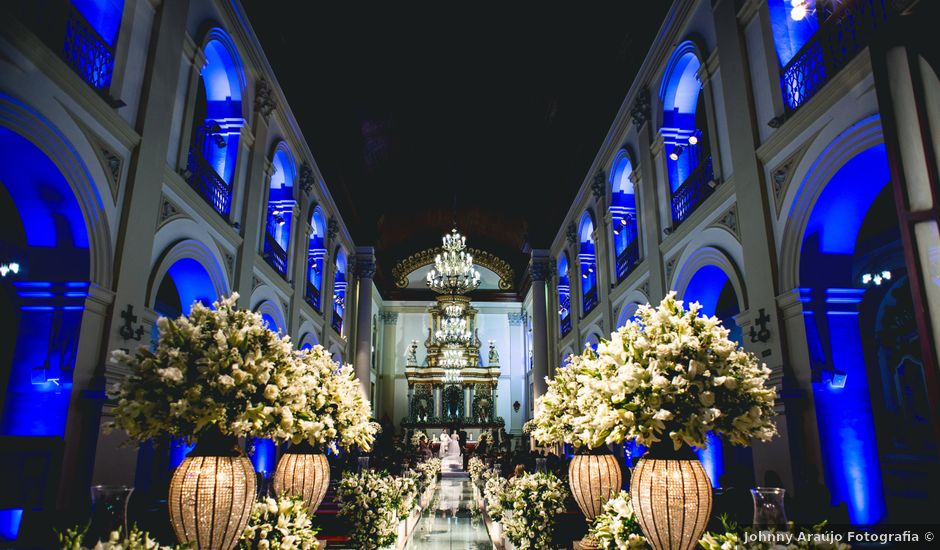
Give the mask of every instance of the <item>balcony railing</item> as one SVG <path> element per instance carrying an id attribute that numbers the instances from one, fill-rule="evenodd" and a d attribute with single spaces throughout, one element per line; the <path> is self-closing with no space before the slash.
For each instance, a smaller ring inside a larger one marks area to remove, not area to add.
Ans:
<path id="1" fill-rule="evenodd" d="M 781 84 L 785 106 L 789 112 L 795 111 L 809 100 L 857 54 L 869 44 L 873 35 L 896 11 L 888 6 L 886 0 L 856 0 L 845 3 L 827 18 L 819 29 L 781 71 Z"/>
<path id="2" fill-rule="evenodd" d="M 224 219 L 229 220 L 231 204 L 232 188 L 215 170 L 199 152 L 191 148 L 189 154 L 187 168 L 187 181 L 191 187 L 197 191 L 209 205 L 213 207 Z"/>
<path id="3" fill-rule="evenodd" d="M 639 240 L 635 237 L 616 258 L 616 263 L 617 281 L 620 282 L 630 274 L 636 267 L 639 263 Z"/>
<path id="4" fill-rule="evenodd" d="M 114 64 L 114 55 L 112 50 L 102 38 L 78 11 L 75 7 L 69 4 L 66 23 L 62 57 L 73 69 L 84 80 L 96 90 L 107 91 L 111 83 Z"/>
<path id="5" fill-rule="evenodd" d="M 571 318 L 570 314 L 560 318 L 560 327 L 561 337 L 565 336 L 571 331 L 572 327 Z"/>
<path id="6" fill-rule="evenodd" d="M 597 306 L 598 302 L 597 291 L 597 287 L 595 286 L 590 289 L 587 292 L 583 297 L 583 312 L 585 315 L 589 313 Z"/>
<path id="7" fill-rule="evenodd" d="M 280 275 L 285 276 L 287 272 L 287 253 L 270 233 L 266 231 L 265 235 L 263 257 Z"/>
<path id="8" fill-rule="evenodd" d="M 306 284 L 306 289 L 305 298 L 307 302 L 314 310 L 319 311 L 320 309 L 321 297 L 320 290 L 308 281 Z"/>
<path id="9" fill-rule="evenodd" d="M 693 171 L 685 181 L 673 194 L 671 204 L 672 208 L 673 226 L 677 226 L 694 212 L 712 193 L 716 185 L 713 170 L 711 157 L 709 156 Z"/>
<path id="10" fill-rule="evenodd" d="M 342 334 L 342 330 L 343 320 L 342 316 L 335 311 L 334 311 L 331 318 L 331 326 L 337 333 Z"/>

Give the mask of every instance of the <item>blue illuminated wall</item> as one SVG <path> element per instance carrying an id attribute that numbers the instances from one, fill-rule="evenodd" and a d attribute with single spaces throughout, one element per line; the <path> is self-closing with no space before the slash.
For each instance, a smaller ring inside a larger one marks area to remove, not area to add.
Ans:
<path id="1" fill-rule="evenodd" d="M 76 9 L 109 46 L 114 46 L 120 27 L 123 11 L 124 0 L 69 0 Z"/>
<path id="2" fill-rule="evenodd" d="M 559 296 L 559 308 L 560 330 L 564 336 L 570 328 L 570 317 L 571 313 L 569 269 L 568 253 L 563 253 L 559 256 L 557 265 L 558 279 L 557 288 Z"/>
<path id="3" fill-rule="evenodd" d="M 264 477 L 268 477 L 274 472 L 276 465 L 277 450 L 275 445 L 272 440 L 267 439 L 253 438 L 249 447 L 251 460 L 256 472 L 261 473 Z"/>
<path id="4" fill-rule="evenodd" d="M 206 123 L 218 124 L 220 130 L 217 134 L 222 140 L 221 144 L 212 139 L 205 139 L 202 153 L 225 182 L 231 183 L 236 161 L 241 127 L 244 123 L 241 104 L 242 70 L 241 61 L 230 51 L 233 46 L 224 44 L 219 39 L 209 40 L 205 47 L 206 63 L 201 73 L 206 93 Z"/>
<path id="5" fill-rule="evenodd" d="M 179 302 L 183 309 L 182 314 L 189 315 L 193 303 L 198 301 L 204 305 L 210 306 L 218 297 L 212 279 L 204 267 L 196 260 L 189 258 L 184 258 L 175 262 L 169 269 L 168 274 L 173 280 L 179 295 Z"/>
<path id="6" fill-rule="evenodd" d="M 595 244 L 593 235 L 594 229 L 594 223 L 589 212 L 585 212 L 582 216 L 579 226 L 579 259 L 581 274 L 582 309 L 585 313 L 591 310 L 596 303 L 596 284 L 597 278 L 596 267 Z M 594 295 L 593 304 L 589 299 L 589 294 Z"/>
<path id="7" fill-rule="evenodd" d="M 326 252 L 324 240 L 326 233 L 326 223 L 321 209 L 318 205 L 312 214 L 310 223 L 312 230 L 308 245 L 308 267 L 307 272 L 308 280 L 312 286 L 322 293 L 322 282 L 324 262 Z"/>
<path id="8" fill-rule="evenodd" d="M 295 174 L 293 159 L 284 149 L 279 148 L 276 152 L 272 163 L 275 171 L 271 178 L 269 190 L 267 225 L 267 231 L 278 243 L 284 251 L 289 250 L 289 241 L 292 224 L 293 210 L 295 202 L 293 198 L 293 185 Z"/>
<path id="9" fill-rule="evenodd" d="M 678 153 L 677 159 L 666 159 L 671 191 L 675 192 L 698 166 L 704 151 L 704 140 L 700 137 L 707 129 L 703 126 L 698 128 L 697 119 L 701 86 L 697 74 L 701 66 L 700 62 L 691 43 L 686 42 L 679 45 L 668 65 L 660 91 L 663 107 L 662 132 L 666 154 Z M 698 144 L 692 145 L 689 138 L 694 135 L 699 137 Z"/>
<path id="10" fill-rule="evenodd" d="M 809 15 L 798 21 L 794 20 L 791 16 L 792 5 L 791 0 L 768 0 L 768 6 L 775 49 L 781 67 L 786 66 L 819 28 L 818 18 L 814 15 Z M 815 0 L 809 0 L 810 4 L 815 4 Z"/>
<path id="11" fill-rule="evenodd" d="M 826 482 L 830 490 L 833 505 L 847 504 L 850 521 L 855 524 L 877 523 L 885 518 L 886 505 L 868 375 L 858 310 L 865 293 L 853 279 L 852 266 L 859 231 L 874 201 L 890 180 L 885 146 L 879 144 L 857 154 L 845 163 L 827 183 L 813 208 L 803 237 L 800 260 L 801 299 L 804 303 L 804 318 L 810 355 L 815 368 L 824 370 L 814 378 L 813 390 Z"/>
<path id="12" fill-rule="evenodd" d="M 333 292 L 334 296 L 333 311 L 333 325 L 337 331 L 342 332 L 342 323 L 344 315 L 347 283 L 346 279 L 347 261 L 345 252 L 339 247 L 336 256 L 336 271 L 334 277 L 334 283 Z"/>
<path id="13" fill-rule="evenodd" d="M 638 230 L 635 196 L 633 186 L 633 182 L 629 180 L 633 169 L 628 157 L 624 155 L 617 164 L 612 175 L 612 190 L 610 211 L 615 253 L 619 257 L 631 242 L 637 238 Z"/>

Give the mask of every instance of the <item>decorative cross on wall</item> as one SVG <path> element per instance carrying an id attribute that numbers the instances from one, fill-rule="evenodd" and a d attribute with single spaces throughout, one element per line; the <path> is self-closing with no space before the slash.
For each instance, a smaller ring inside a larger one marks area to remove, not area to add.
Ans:
<path id="1" fill-rule="evenodd" d="M 766 313 L 764 307 L 759 310 L 759 315 L 756 321 L 756 325 L 760 327 L 758 330 L 755 326 L 751 326 L 749 334 L 752 343 L 760 342 L 762 343 L 767 342 L 770 338 L 770 331 L 768 327 L 771 320 L 770 316 Z"/>
<path id="2" fill-rule="evenodd" d="M 126 340 L 132 339 L 138 341 L 140 341 L 143 335 L 144 329 L 143 325 L 139 325 L 135 328 L 133 324 L 137 322 L 138 318 L 133 312 L 133 305 L 127 304 L 126 308 L 120 315 L 124 321 L 124 325 L 120 327 L 119 332 L 123 339 Z"/>

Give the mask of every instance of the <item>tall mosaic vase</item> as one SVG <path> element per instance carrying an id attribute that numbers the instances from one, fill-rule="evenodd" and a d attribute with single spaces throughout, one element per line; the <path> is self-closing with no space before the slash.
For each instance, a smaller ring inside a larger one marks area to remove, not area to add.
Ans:
<path id="1" fill-rule="evenodd" d="M 324 499 L 330 481 L 330 470 L 326 455 L 315 450 L 309 443 L 304 442 L 300 444 L 291 446 L 279 461 L 274 475 L 273 484 L 274 491 L 278 495 L 286 494 L 302 498 L 309 513 L 314 514 Z"/>
<path id="2" fill-rule="evenodd" d="M 569 483 L 572 493 L 588 524 L 592 524 L 596 516 L 601 513 L 604 505 L 620 492 L 623 480 L 620 466 L 616 458 L 605 447 L 597 450 L 574 455 L 569 467 Z M 597 542 L 593 537 L 587 536 L 581 541 L 581 549 L 599 549 Z"/>
<path id="3" fill-rule="evenodd" d="M 234 550 L 249 520 L 256 494 L 255 472 L 250 461 L 238 446 L 236 438 L 223 436 L 217 429 L 211 429 L 199 436 L 196 446 L 176 470 L 171 478 L 168 501 L 171 524 L 180 542 L 191 545 L 198 550 Z"/>
<path id="4" fill-rule="evenodd" d="M 679 451 L 675 451 L 670 440 L 653 446 L 638 462 L 632 473 L 631 484 L 631 500 L 637 520 L 650 545 L 656 550 L 690 550 L 696 547 L 711 515 L 712 501 L 712 491 L 710 479 L 698 459 L 689 447 L 683 446 Z"/>

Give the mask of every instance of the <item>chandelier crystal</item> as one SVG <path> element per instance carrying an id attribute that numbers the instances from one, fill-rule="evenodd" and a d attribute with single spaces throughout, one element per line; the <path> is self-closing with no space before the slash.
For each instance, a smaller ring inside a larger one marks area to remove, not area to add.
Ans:
<path id="1" fill-rule="evenodd" d="M 446 369 L 460 369 L 466 364 L 464 350 L 456 347 L 448 347 L 443 349 L 439 363 L 440 366 Z"/>
<path id="2" fill-rule="evenodd" d="M 466 238 L 458 233 L 455 227 L 450 233 L 443 236 L 443 252 L 435 256 L 435 266 L 428 272 L 426 285 L 437 293 L 457 295 L 466 293 L 476 289 L 480 284 L 480 272 L 474 269 L 472 255 L 466 252 Z"/>

